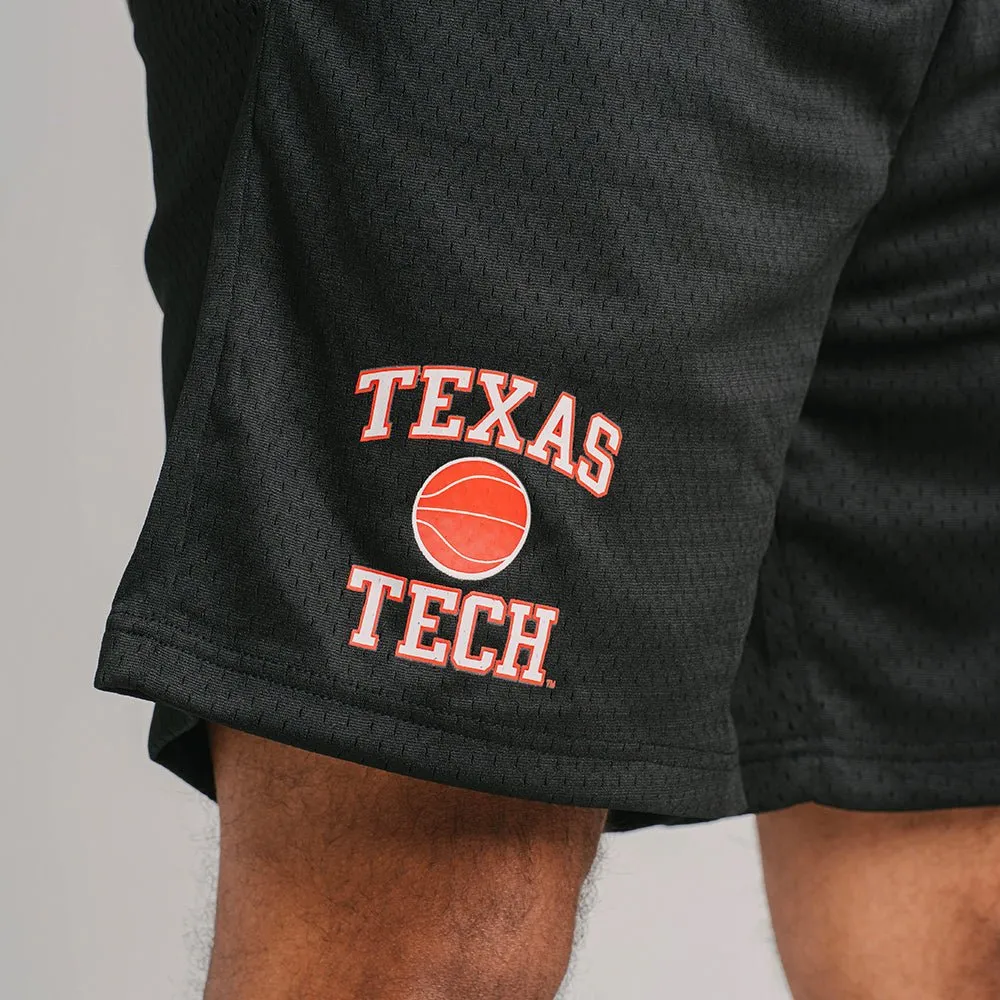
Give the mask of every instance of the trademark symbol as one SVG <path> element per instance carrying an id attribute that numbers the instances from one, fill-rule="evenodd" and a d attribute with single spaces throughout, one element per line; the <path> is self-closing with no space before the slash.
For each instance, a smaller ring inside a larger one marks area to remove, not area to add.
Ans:
<path id="1" fill-rule="evenodd" d="M 555 688 L 556 684 L 555 680 L 549 678 L 546 682 L 546 687 L 552 689 L 550 688 Z"/>

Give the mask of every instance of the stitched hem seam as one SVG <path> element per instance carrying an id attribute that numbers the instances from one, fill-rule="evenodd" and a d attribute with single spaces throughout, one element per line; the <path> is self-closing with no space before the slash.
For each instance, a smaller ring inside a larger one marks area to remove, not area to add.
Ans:
<path id="1" fill-rule="evenodd" d="M 755 752 L 741 754 L 741 765 L 748 766 L 813 757 L 818 757 L 889 764 L 996 765 L 1000 760 L 1000 744 L 994 741 L 966 742 L 959 741 L 943 744 L 870 744 L 872 749 L 868 752 L 852 752 L 851 747 L 845 744 L 827 743 L 803 743 L 797 746 L 791 743 L 771 742 L 754 743 Z M 979 748 L 991 755 L 975 756 L 967 753 L 956 756 L 948 756 L 946 751 L 966 748 Z M 941 753 L 935 752 L 935 748 L 940 748 Z"/>
<path id="2" fill-rule="evenodd" d="M 1000 761 L 1000 741 L 953 741 L 937 744 L 864 744 L 827 740 L 817 742 L 798 739 L 782 741 L 764 740 L 740 744 L 740 753 L 732 755 L 669 744 L 648 744 L 656 748 L 700 758 L 697 762 L 683 761 L 666 762 L 632 757 L 616 757 L 611 762 L 605 757 L 544 749 L 520 740 L 516 743 L 475 735 L 436 722 L 432 724 L 404 712 L 390 712 L 382 708 L 304 688 L 248 667 L 268 660 L 191 633 L 179 633 L 171 623 L 149 618 L 136 619 L 118 611 L 108 618 L 108 631 L 153 641 L 165 647 L 179 651 L 236 677 L 246 674 L 299 695 L 411 725 L 417 728 L 453 736 L 479 744 L 507 748 L 526 747 L 536 752 L 577 760 L 607 763 L 635 763 L 724 774 L 739 765 L 749 766 L 810 757 L 840 758 L 846 760 L 898 764 L 990 764 Z M 221 657 L 209 658 L 192 648 L 193 642 L 241 660 L 241 668 L 236 670 L 221 661 Z M 269 657 L 270 661 L 290 670 L 302 669 L 278 657 Z M 607 741 L 600 745 L 623 749 L 623 744 Z M 974 749 L 994 756 L 969 756 Z M 701 763 L 704 761 L 729 761 L 729 764 Z M 601 741 L 589 740 L 589 746 L 597 746 Z M 165 631 L 171 638 L 165 638 L 158 631 Z"/>
<path id="3" fill-rule="evenodd" d="M 209 658 L 192 648 L 191 641 L 185 643 L 170 624 L 151 619 L 133 620 L 117 611 L 108 620 L 107 631 L 152 641 L 166 648 L 174 649 L 235 677 L 249 675 L 260 681 L 292 692 L 301 696 L 411 725 L 416 728 L 448 735 L 482 745 L 507 749 L 528 749 L 541 754 L 573 760 L 606 764 L 640 764 L 672 770 L 680 769 L 713 773 L 728 773 L 738 768 L 738 754 L 727 754 L 674 745 L 646 744 L 654 747 L 683 754 L 699 760 L 656 761 L 645 758 L 617 756 L 610 760 L 606 757 L 536 747 L 523 739 L 513 743 L 471 734 L 462 730 L 421 721 L 405 713 L 393 713 L 358 702 L 306 689 L 245 666 L 248 662 L 266 662 L 261 658 L 190 634 L 186 636 L 211 649 L 241 659 L 241 668 L 236 670 L 221 661 L 220 657 Z M 285 668 L 295 669 L 295 665 L 271 658 Z M 138 690 L 143 686 L 130 680 L 127 687 Z M 625 745 L 608 741 L 605 746 L 619 748 Z M 161 628 L 173 638 L 168 639 L 157 632 Z M 531 735 L 521 730 L 521 737 Z M 589 740 L 591 747 L 599 741 Z"/>

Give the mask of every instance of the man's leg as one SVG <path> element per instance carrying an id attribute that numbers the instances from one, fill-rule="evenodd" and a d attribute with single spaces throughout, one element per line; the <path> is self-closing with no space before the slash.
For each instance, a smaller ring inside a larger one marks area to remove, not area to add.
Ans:
<path id="1" fill-rule="evenodd" d="M 978 808 L 906 813 L 867 813 L 838 810 L 808 804 L 757 817 L 766 887 L 780 954 L 795 1000 L 996 1000 L 1000 995 L 1000 808 Z"/>
<path id="2" fill-rule="evenodd" d="M 572 948 L 579 892 L 594 859 L 606 810 L 554 805 L 482 793 L 400 775 L 304 751 L 218 726 L 211 727 L 221 821 L 220 878 L 215 940 L 206 996 L 209 1000 L 345 1000 L 363 997 L 382 1000 L 552 1000 L 566 972 Z"/>

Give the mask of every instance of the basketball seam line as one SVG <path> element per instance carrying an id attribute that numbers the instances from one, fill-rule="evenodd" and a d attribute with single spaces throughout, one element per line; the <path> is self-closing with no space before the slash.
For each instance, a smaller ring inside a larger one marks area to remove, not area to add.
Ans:
<path id="1" fill-rule="evenodd" d="M 523 533 L 526 525 L 493 515 L 471 510 L 449 508 L 431 507 L 417 504 L 417 512 L 437 512 L 448 513 L 483 518 L 510 526 L 517 529 Z"/>
<path id="2" fill-rule="evenodd" d="M 428 499 L 436 497 L 456 486 L 462 483 L 474 480 L 485 480 L 502 484 L 514 489 L 523 495 L 523 491 L 518 484 L 498 477 L 479 474 L 462 477 L 448 484 L 435 492 L 422 494 L 422 499 Z"/>
<path id="3" fill-rule="evenodd" d="M 433 525 L 427 522 L 417 518 L 416 523 L 425 526 L 434 532 L 448 548 L 452 550 L 458 557 L 467 561 L 475 563 L 479 563 L 488 566 L 493 566 L 503 562 L 506 556 L 499 559 L 486 560 L 466 555 L 449 542 L 447 538 Z"/>

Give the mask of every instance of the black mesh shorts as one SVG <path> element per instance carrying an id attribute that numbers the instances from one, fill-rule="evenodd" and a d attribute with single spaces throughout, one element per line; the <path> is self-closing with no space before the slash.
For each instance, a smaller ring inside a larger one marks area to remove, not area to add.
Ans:
<path id="1" fill-rule="evenodd" d="M 146 72 L 157 209 L 147 242 L 147 271 L 164 312 L 165 459 L 148 515 L 110 611 L 95 684 L 155 702 L 150 754 L 206 794 L 214 794 L 204 719 L 325 754 L 449 784 L 552 802 L 610 808 L 608 830 L 769 810 L 808 800 L 854 809 L 913 809 L 1000 803 L 1000 24 L 994 0 L 468 0 L 431 4 L 397 0 L 133 0 L 132 17 Z"/>

